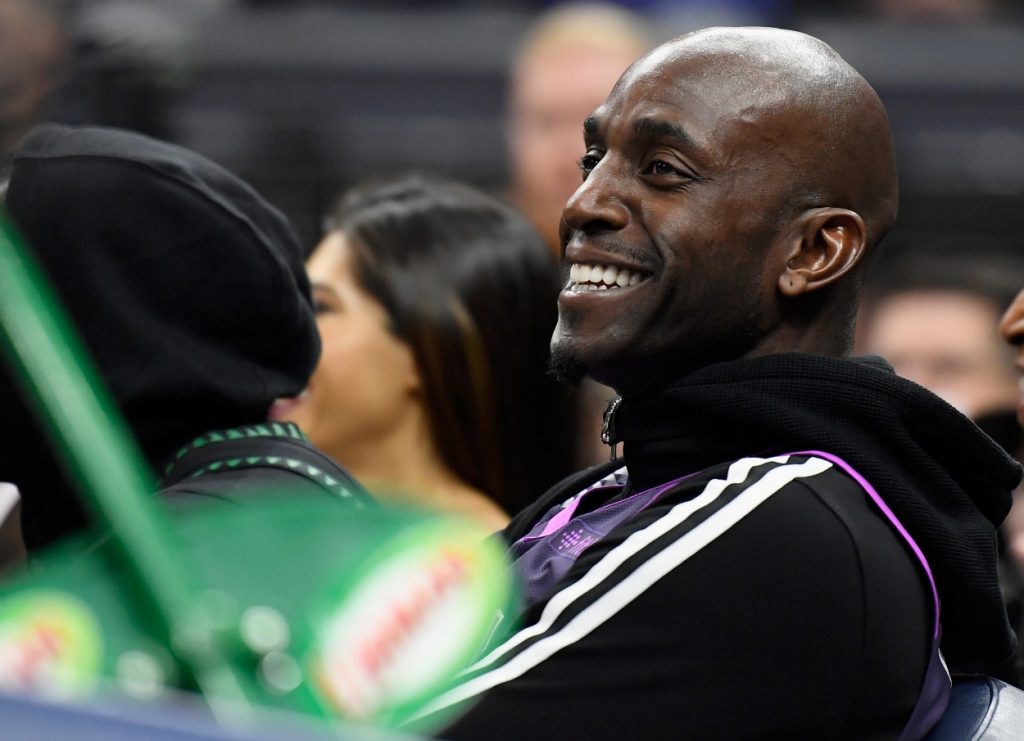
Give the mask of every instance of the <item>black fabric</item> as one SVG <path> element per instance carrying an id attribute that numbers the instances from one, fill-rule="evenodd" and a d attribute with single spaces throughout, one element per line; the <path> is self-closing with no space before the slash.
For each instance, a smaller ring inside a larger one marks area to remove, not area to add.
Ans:
<path id="1" fill-rule="evenodd" d="M 469 710 L 440 735 L 452 739 L 524 739 L 536 736 L 599 739 L 896 739 L 909 718 L 921 687 L 933 622 L 930 587 L 908 548 L 853 480 L 835 467 L 791 481 L 696 553 L 641 592 L 612 617 L 538 661 L 529 652 L 593 622 L 585 612 L 602 600 L 617 600 L 634 590 L 635 581 L 712 517 L 783 470 L 809 459 L 804 456 L 761 462 L 717 498 L 668 529 L 603 579 L 595 580 L 596 568 L 617 551 L 663 524 L 678 504 L 691 501 L 728 475 L 730 464 L 722 462 L 682 481 L 656 503 L 583 552 L 551 596 L 521 616 L 525 636 L 507 663 L 518 672 L 472 701 Z M 585 480 L 560 485 L 544 496 L 539 508 L 552 508 L 602 476 L 605 466 L 592 470 Z M 522 514 L 505 533 L 512 540 L 524 535 L 537 518 Z M 541 616 L 555 602 L 568 605 L 547 629 Z M 486 671 L 475 673 L 470 682 L 486 679 Z M 586 582 L 586 591 L 564 599 Z M 675 475 L 692 472 L 682 466 Z"/>
<path id="2" fill-rule="evenodd" d="M 855 481 L 834 465 L 778 485 L 778 473 L 809 458 L 782 454 L 814 449 L 842 457 L 871 483 L 926 552 L 942 598 L 943 645 L 957 669 L 994 669 L 1013 654 L 1013 639 L 999 595 L 995 563 L 995 526 L 1005 514 L 1021 469 L 967 419 L 928 392 L 897 377 L 878 359 L 840 360 L 793 354 L 709 366 L 656 393 L 625 398 L 609 424 L 622 445 L 631 483 L 617 498 L 691 473 L 656 503 L 585 549 L 547 597 L 524 611 L 519 632 L 499 649 L 502 659 L 475 667 L 465 683 L 468 710 L 441 735 L 452 739 L 517 739 L 561 735 L 593 739 L 647 738 L 754 739 L 899 739 L 921 691 L 933 628 L 930 587 L 910 548 Z M 560 505 L 617 464 L 608 464 L 561 483 L 513 520 L 503 535 L 510 543 L 527 534 L 544 511 Z M 726 530 L 704 530 L 709 539 L 690 536 L 770 480 L 778 489 Z M 703 499 L 728 476 L 734 482 L 691 514 L 678 505 Z M 771 455 L 746 473 L 732 474 L 731 460 Z M 681 562 L 674 556 L 698 541 L 701 549 Z"/>
<path id="3" fill-rule="evenodd" d="M 285 218 L 246 184 L 195 153 L 133 133 L 109 129 L 44 125 L 33 130 L 15 155 L 5 207 L 54 286 L 150 463 L 158 470 L 179 446 L 207 430 L 263 421 L 270 403 L 278 396 L 293 396 L 303 390 L 319 356 L 319 343 L 300 246 Z M 86 519 L 67 482 L 56 477 L 54 457 L 43 447 L 18 390 L 5 378 L 0 392 L 7 417 L 0 445 L 0 478 L 16 481 L 22 489 L 26 542 L 34 548 L 82 526 Z"/>
<path id="4" fill-rule="evenodd" d="M 966 417 L 917 385 L 896 376 L 880 358 L 841 360 L 798 354 L 785 354 L 704 367 L 659 394 L 625 398 L 616 413 L 616 432 L 622 441 L 634 488 L 665 480 L 668 472 L 721 460 L 721 455 L 769 454 L 813 448 L 843 457 L 877 489 L 927 555 L 942 600 L 943 652 L 955 669 L 992 671 L 1012 659 L 1016 642 L 1007 620 L 997 578 L 995 529 L 1009 511 L 1012 490 L 1021 477 L 1020 466 Z"/>

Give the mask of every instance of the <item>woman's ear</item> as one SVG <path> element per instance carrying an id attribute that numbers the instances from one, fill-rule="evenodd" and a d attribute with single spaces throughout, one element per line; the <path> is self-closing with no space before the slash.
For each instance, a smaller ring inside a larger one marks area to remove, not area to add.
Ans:
<path id="1" fill-rule="evenodd" d="M 423 384 L 419 368 L 414 355 L 410 347 L 403 362 L 403 372 L 405 379 L 405 388 L 410 395 L 416 396 L 421 394 L 423 389 Z"/>
<path id="2" fill-rule="evenodd" d="M 828 207 L 807 210 L 800 218 L 798 236 L 800 241 L 794 245 L 778 283 L 780 291 L 787 297 L 793 297 L 819 289 L 833 282 L 848 272 L 860 261 L 866 247 L 866 229 L 862 218 L 856 212 L 846 209 Z"/>

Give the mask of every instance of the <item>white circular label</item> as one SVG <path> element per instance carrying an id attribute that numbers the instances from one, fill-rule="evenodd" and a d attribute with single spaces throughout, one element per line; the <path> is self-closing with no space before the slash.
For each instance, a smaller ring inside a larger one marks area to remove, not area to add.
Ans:
<path id="1" fill-rule="evenodd" d="M 397 707 L 441 692 L 477 649 L 498 608 L 493 595 L 505 593 L 492 587 L 505 578 L 503 570 L 494 574 L 495 561 L 483 556 L 478 543 L 454 545 L 434 542 L 398 552 L 376 568 L 345 595 L 341 606 L 325 621 L 319 632 L 320 646 L 312 666 L 317 687 L 344 717 L 369 721 L 379 720 Z"/>
<path id="2" fill-rule="evenodd" d="M 102 639 L 98 624 L 92 613 L 76 598 L 56 590 L 31 590 L 12 594 L 0 603 L 0 691 L 40 694 L 59 699 L 80 697 L 89 694 L 95 685 L 102 657 Z"/>

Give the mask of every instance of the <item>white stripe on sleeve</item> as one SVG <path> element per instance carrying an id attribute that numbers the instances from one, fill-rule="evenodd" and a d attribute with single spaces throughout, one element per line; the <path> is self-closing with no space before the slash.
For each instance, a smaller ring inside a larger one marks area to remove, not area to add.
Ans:
<path id="1" fill-rule="evenodd" d="M 443 694 L 416 716 L 423 717 L 463 701 L 522 675 L 563 648 L 581 639 L 608 620 L 663 577 L 726 531 L 774 494 L 796 479 L 817 475 L 832 467 L 831 462 L 818 458 L 811 458 L 801 463 L 783 465 L 773 469 L 702 523 L 655 555 L 583 610 L 560 629 L 536 642 L 501 666 L 477 676 Z M 603 558 L 581 579 L 555 595 L 545 607 L 537 623 L 520 631 L 466 671 L 470 672 L 487 666 L 525 641 L 550 629 L 557 617 L 573 602 L 608 578 L 617 567 L 662 535 L 681 523 L 695 511 L 715 500 L 728 486 L 744 482 L 753 467 L 769 462 L 786 463 L 788 455 L 771 459 L 745 458 L 732 464 L 725 479 L 713 479 L 697 497 L 674 507 L 651 525 L 631 535 Z"/>

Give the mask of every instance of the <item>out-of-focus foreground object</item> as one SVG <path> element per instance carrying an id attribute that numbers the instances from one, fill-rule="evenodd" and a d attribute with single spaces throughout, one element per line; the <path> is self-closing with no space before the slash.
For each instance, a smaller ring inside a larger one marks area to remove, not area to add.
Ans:
<path id="1" fill-rule="evenodd" d="M 0 597 L 0 687 L 8 692 L 38 694 L 61 700 L 85 700 L 116 693 L 147 701 L 176 697 L 174 689 L 199 690 L 221 724 L 243 727 L 260 719 L 260 706 L 381 726 L 399 725 L 446 687 L 495 629 L 496 616 L 508 614 L 512 595 L 500 550 L 483 540 L 480 530 L 458 519 L 382 510 L 354 512 L 329 500 L 278 497 L 244 507 L 190 507 L 171 520 L 151 498 L 153 480 L 47 285 L 5 221 L 0 223 L 0 323 L 4 342 L 12 363 L 104 533 L 77 536 L 40 555 L 31 569 L 5 585 Z"/>

